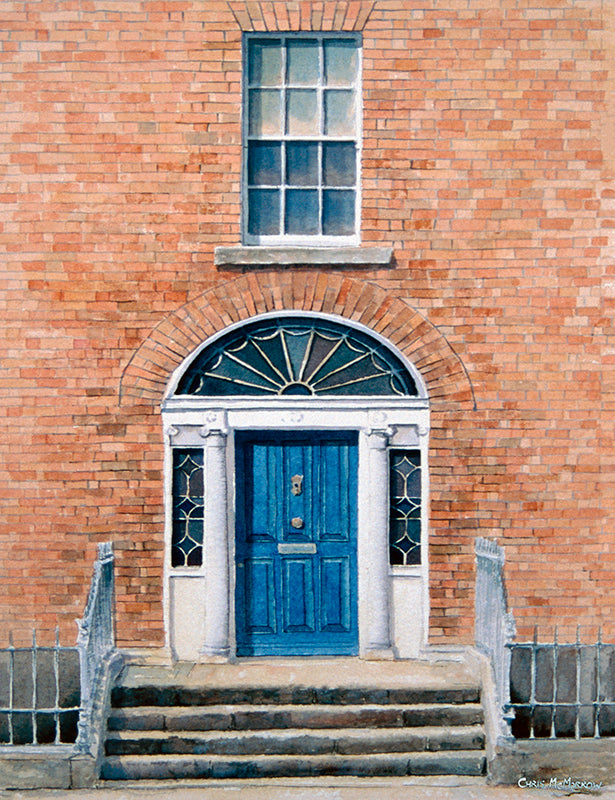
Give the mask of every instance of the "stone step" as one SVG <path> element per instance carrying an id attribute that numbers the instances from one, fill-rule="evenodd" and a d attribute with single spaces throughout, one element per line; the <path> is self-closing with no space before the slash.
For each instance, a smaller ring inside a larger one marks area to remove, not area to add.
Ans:
<path id="1" fill-rule="evenodd" d="M 111 702 L 113 707 L 160 706 L 189 706 L 250 704 L 310 705 L 314 704 L 333 705 L 388 705 L 436 703 L 452 704 L 475 703 L 480 701 L 480 690 L 476 685 L 445 687 L 413 687 L 409 688 L 353 687 L 257 686 L 220 687 L 154 684 L 134 686 L 117 686 L 113 688 Z"/>
<path id="2" fill-rule="evenodd" d="M 352 755 L 331 754 L 319 755 L 264 755 L 251 757 L 222 755 L 128 756 L 109 756 L 103 761 L 101 776 L 103 780 L 227 779 L 316 776 L 320 775 L 385 776 L 424 775 L 483 775 L 485 770 L 485 755 L 480 751 L 467 751 L 443 752 L 439 751 L 407 754 L 387 753 Z"/>
<path id="3" fill-rule="evenodd" d="M 129 730 L 158 730 L 167 731 L 246 730 L 307 728 L 330 728 L 371 727 L 390 728 L 470 725 L 483 724 L 482 706 L 474 702 L 461 705 L 433 704 L 429 703 L 410 706 L 388 705 L 258 705 L 245 704 L 177 708 L 145 707 L 113 709 L 108 720 L 108 731 Z"/>
<path id="4" fill-rule="evenodd" d="M 254 755 L 263 754 L 306 755 L 329 754 L 391 753 L 427 751 L 475 750 L 484 748 L 484 733 L 480 725 L 453 728 L 433 727 L 374 729 L 370 728 L 338 729 L 303 729 L 255 732 L 251 731 L 218 731 L 214 732 L 194 731 L 180 731 L 173 733 L 166 731 L 120 731 L 109 734 L 106 743 L 107 755 L 162 755 L 179 754 Z"/>

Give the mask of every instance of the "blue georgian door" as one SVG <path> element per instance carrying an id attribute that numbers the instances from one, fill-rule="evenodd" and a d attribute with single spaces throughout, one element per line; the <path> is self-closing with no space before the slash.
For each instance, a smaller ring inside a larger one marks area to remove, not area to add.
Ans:
<path id="1" fill-rule="evenodd" d="M 357 435 L 353 433 L 302 432 L 294 434 L 277 432 L 237 434 L 236 458 L 236 631 L 238 655 L 352 655 L 358 653 L 356 512 L 357 502 Z"/>

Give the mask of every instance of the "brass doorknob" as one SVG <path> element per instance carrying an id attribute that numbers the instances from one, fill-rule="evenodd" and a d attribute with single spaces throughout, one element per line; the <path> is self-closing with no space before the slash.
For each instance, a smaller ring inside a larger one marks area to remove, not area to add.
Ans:
<path id="1" fill-rule="evenodd" d="M 304 527 L 304 521 L 301 517 L 296 517 L 291 519 L 291 526 L 296 529 L 300 529 Z"/>

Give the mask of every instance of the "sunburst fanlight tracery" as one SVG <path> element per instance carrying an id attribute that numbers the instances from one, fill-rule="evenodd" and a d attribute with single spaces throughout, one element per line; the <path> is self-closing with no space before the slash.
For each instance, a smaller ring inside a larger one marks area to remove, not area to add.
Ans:
<path id="1" fill-rule="evenodd" d="M 363 395 L 418 396 L 416 384 L 409 371 L 387 347 L 368 334 L 333 321 L 315 318 L 280 317 L 256 321 L 230 332 L 202 350 L 187 369 L 180 381 L 175 394 L 204 396 L 285 395 L 311 396 L 330 395 L 346 396 Z"/>

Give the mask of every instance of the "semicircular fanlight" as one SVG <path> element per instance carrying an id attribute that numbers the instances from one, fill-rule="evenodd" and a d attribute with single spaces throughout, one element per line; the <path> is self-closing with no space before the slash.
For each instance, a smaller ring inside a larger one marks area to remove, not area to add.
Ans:
<path id="1" fill-rule="evenodd" d="M 310 396 L 394 395 L 403 396 L 418 396 L 416 383 L 408 370 L 388 348 L 367 334 L 333 321 L 316 318 L 280 317 L 250 323 L 223 336 L 211 345 L 204 348 L 188 367 L 177 386 L 176 395 L 221 396 L 267 395 Z"/>

